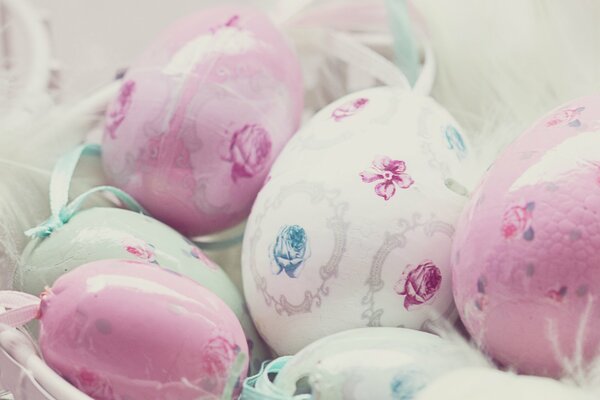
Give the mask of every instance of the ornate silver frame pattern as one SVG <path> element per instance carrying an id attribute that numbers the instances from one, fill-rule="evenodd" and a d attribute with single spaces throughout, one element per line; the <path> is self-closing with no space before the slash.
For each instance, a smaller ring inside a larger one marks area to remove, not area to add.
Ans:
<path id="1" fill-rule="evenodd" d="M 394 233 L 386 232 L 384 241 L 373 257 L 369 275 L 365 283 L 367 287 L 367 292 L 363 297 L 361 303 L 367 307 L 361 314 L 361 318 L 367 320 L 367 326 L 372 327 L 381 327 L 381 317 L 384 312 L 384 308 L 376 308 L 375 301 L 375 294 L 383 289 L 384 283 L 381 276 L 383 267 L 387 258 L 392 251 L 399 248 L 404 248 L 408 241 L 406 234 L 410 232 L 422 229 L 426 236 L 430 237 L 437 233 L 445 235 L 451 239 L 454 233 L 454 229 L 452 225 L 435 219 L 434 215 L 427 221 L 421 221 L 422 217 L 420 213 L 414 213 L 410 219 L 398 219 L 399 231 Z M 444 314 L 448 314 L 448 309 Z"/>
<path id="2" fill-rule="evenodd" d="M 250 269 L 256 284 L 257 289 L 261 292 L 268 306 L 272 306 L 279 315 L 287 314 L 288 316 L 310 312 L 314 303 L 318 308 L 325 297 L 329 295 L 330 289 L 327 283 L 337 276 L 339 264 L 346 250 L 349 222 L 344 220 L 344 215 L 348 207 L 348 203 L 338 201 L 339 190 L 325 190 L 324 185 L 316 183 L 302 181 L 295 184 L 283 187 L 277 196 L 267 201 L 263 206 L 261 213 L 256 216 L 255 223 L 257 228 L 249 243 L 250 255 Z M 333 211 L 333 215 L 327 219 L 327 225 L 334 237 L 334 247 L 329 259 L 319 268 L 320 284 L 313 290 L 306 290 L 302 302 L 295 304 L 289 301 L 284 294 L 277 298 L 269 292 L 266 279 L 260 275 L 256 263 L 256 250 L 258 241 L 262 235 L 261 222 L 267 213 L 271 210 L 279 207 L 286 198 L 297 193 L 307 193 L 310 197 L 312 203 L 316 204 L 325 201 Z"/>

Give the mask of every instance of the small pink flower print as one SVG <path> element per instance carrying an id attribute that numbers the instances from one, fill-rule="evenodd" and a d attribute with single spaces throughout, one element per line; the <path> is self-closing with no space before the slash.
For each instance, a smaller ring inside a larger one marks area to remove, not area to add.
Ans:
<path id="1" fill-rule="evenodd" d="M 243 177 L 250 178 L 263 170 L 267 164 L 271 151 L 271 141 L 268 133 L 264 128 L 257 124 L 247 124 L 233 134 L 228 145 L 227 154 L 223 159 L 232 163 L 231 177 L 234 182 Z"/>
<path id="2" fill-rule="evenodd" d="M 123 121 L 131 105 L 131 99 L 135 89 L 135 81 L 129 80 L 122 84 L 117 100 L 111 106 L 107 113 L 106 131 L 112 139 L 116 139 L 115 133 L 117 129 Z"/>
<path id="3" fill-rule="evenodd" d="M 154 246 L 141 240 L 136 239 L 127 242 L 124 245 L 125 250 L 129 253 L 147 262 L 153 263 L 157 263 L 155 256 Z"/>
<path id="4" fill-rule="evenodd" d="M 232 27 L 239 28 L 238 24 L 240 19 L 240 15 L 233 15 L 223 24 L 218 25 L 211 28 L 210 27 L 210 31 L 213 35 L 219 30 L 226 27 Z"/>
<path id="5" fill-rule="evenodd" d="M 482 293 L 476 293 L 474 303 L 477 310 L 481 311 L 485 311 L 489 303 L 489 299 L 488 299 L 487 295 L 486 295 Z"/>
<path id="6" fill-rule="evenodd" d="M 534 237 L 534 231 L 532 225 L 532 216 L 535 205 L 535 202 L 529 202 L 524 205 L 526 206 L 515 205 L 506 210 L 503 216 L 502 227 L 501 226 L 502 235 L 507 239 L 514 238 L 520 235 L 526 240 L 531 241 Z"/>
<path id="7" fill-rule="evenodd" d="M 348 102 L 338 107 L 332 112 L 331 116 L 334 120 L 334 121 L 338 122 L 346 118 L 355 114 L 359 111 L 365 107 L 369 100 L 365 98 L 360 98 Z"/>
<path id="8" fill-rule="evenodd" d="M 80 389 L 88 395 L 96 399 L 115 399 L 113 387 L 102 377 L 86 369 L 81 369 L 71 381 L 76 387 Z"/>
<path id="9" fill-rule="evenodd" d="M 394 289 L 398 295 L 405 296 L 404 301 L 404 306 L 407 311 L 411 308 L 426 303 L 433 298 L 441 286 L 442 276 L 438 267 L 430 260 L 424 260 L 418 266 L 407 265 L 400 278 L 394 287 Z"/>
<path id="10" fill-rule="evenodd" d="M 576 108 L 567 108 L 559 111 L 550 117 L 546 124 L 547 127 L 557 126 L 566 124 L 571 127 L 577 127 L 581 126 L 581 122 L 578 118 L 585 109 L 585 107 L 578 107 Z"/>
<path id="11" fill-rule="evenodd" d="M 554 289 L 548 290 L 546 294 L 547 297 L 557 302 L 562 302 L 564 298 L 567 293 L 567 287 L 565 286 L 561 286 L 558 290 Z"/>
<path id="12" fill-rule="evenodd" d="M 192 244 L 190 252 L 191 256 L 192 256 L 197 259 L 204 263 L 204 264 L 210 268 L 215 270 L 219 267 L 209 258 L 197 247 L 193 245 Z"/>
<path id="13" fill-rule="evenodd" d="M 364 171 L 360 173 L 363 182 L 370 183 L 377 181 L 381 181 L 375 187 L 375 192 L 378 196 L 382 197 L 387 201 L 396 193 L 396 186 L 402 189 L 407 189 L 414 183 L 413 179 L 406 173 L 406 166 L 404 161 L 398 160 L 392 160 L 386 156 L 379 156 L 373 161 L 371 171 Z"/>
<path id="14" fill-rule="evenodd" d="M 236 344 L 231 342 L 222 336 L 216 336 L 209 340 L 203 349 L 202 357 L 204 372 L 211 377 L 224 380 L 228 377 L 231 367 L 240 349 Z"/>

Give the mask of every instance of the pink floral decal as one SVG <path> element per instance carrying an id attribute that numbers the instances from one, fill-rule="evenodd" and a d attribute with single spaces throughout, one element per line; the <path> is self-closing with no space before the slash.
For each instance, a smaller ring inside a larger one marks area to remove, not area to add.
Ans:
<path id="1" fill-rule="evenodd" d="M 546 294 L 547 297 L 557 302 L 562 302 L 567 293 L 567 287 L 565 286 L 561 286 L 558 290 L 554 289 L 548 290 Z"/>
<path id="2" fill-rule="evenodd" d="M 240 15 L 233 15 L 223 24 L 218 25 L 214 27 L 210 28 L 210 31 L 213 35 L 219 30 L 226 27 L 232 27 L 239 28 L 238 24 L 240 19 Z"/>
<path id="3" fill-rule="evenodd" d="M 546 124 L 547 127 L 559 126 L 560 125 L 567 125 L 571 127 L 577 127 L 581 126 L 581 122 L 578 118 L 585 109 L 585 107 L 579 107 L 575 108 L 567 108 L 559 111 L 550 117 Z"/>
<path id="4" fill-rule="evenodd" d="M 124 244 L 124 247 L 127 252 L 147 262 L 153 263 L 157 263 L 155 256 L 154 246 L 141 240 L 135 239 L 137 240 L 130 241 Z"/>
<path id="5" fill-rule="evenodd" d="M 370 171 L 364 171 L 360 173 L 363 182 L 370 183 L 377 181 L 381 181 L 375 187 L 375 192 L 378 196 L 383 197 L 387 202 L 396 192 L 396 187 L 403 189 L 409 188 L 414 182 L 412 178 L 406 173 L 406 166 L 404 161 L 398 160 L 392 160 L 386 156 L 379 156 L 372 162 L 372 167 Z"/>
<path id="6" fill-rule="evenodd" d="M 191 246 L 190 255 L 199 260 L 203 263 L 210 268 L 215 270 L 219 267 L 209 258 L 197 247 L 194 245 Z"/>
<path id="7" fill-rule="evenodd" d="M 203 349 L 201 360 L 204 362 L 202 364 L 205 374 L 224 383 L 228 376 L 232 365 L 237 355 L 240 351 L 240 347 L 221 336 L 216 336 L 209 340 Z"/>
<path id="8" fill-rule="evenodd" d="M 526 206 L 515 205 L 506 210 L 503 216 L 501 231 L 504 238 L 509 239 L 522 235 L 523 239 L 530 241 L 534 239 L 534 231 L 532 225 L 532 216 L 535 205 L 535 202 L 529 202 L 524 205 Z"/>
<path id="9" fill-rule="evenodd" d="M 268 133 L 264 128 L 257 124 L 247 124 L 233 134 L 228 146 L 227 154 L 223 159 L 232 163 L 231 177 L 234 182 L 241 178 L 250 178 L 263 170 L 267 164 L 271 151 L 271 141 Z"/>
<path id="10" fill-rule="evenodd" d="M 441 286 L 442 276 L 438 267 L 430 260 L 424 260 L 418 266 L 408 265 L 403 272 L 401 277 L 394 287 L 394 289 L 398 295 L 404 296 L 404 309 L 409 310 L 413 307 L 426 303 L 433 298 Z"/>
<path id="11" fill-rule="evenodd" d="M 135 82 L 131 80 L 127 80 L 121 87 L 117 100 L 112 105 L 107 114 L 106 131 L 112 139 L 116 139 L 115 133 L 117 129 L 123 121 L 131 105 L 131 98 L 135 89 Z"/>
<path id="12" fill-rule="evenodd" d="M 365 107 L 369 100 L 365 98 L 360 98 L 348 102 L 338 107 L 332 112 L 331 117 L 337 122 L 338 122 L 346 118 L 355 114 Z"/>
<path id="13" fill-rule="evenodd" d="M 69 379 L 74 385 L 88 395 L 98 399 L 110 399 L 115 398 L 114 390 L 104 377 L 99 376 L 95 373 L 83 368 L 82 368 L 73 379 Z"/>

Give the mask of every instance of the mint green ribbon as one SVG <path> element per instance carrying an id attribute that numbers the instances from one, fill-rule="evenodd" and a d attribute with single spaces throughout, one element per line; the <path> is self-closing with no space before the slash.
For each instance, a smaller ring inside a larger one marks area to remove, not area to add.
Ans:
<path id="1" fill-rule="evenodd" d="M 308 394 L 292 395 L 287 394 L 273 384 L 270 375 L 278 373 L 293 357 L 291 356 L 283 356 L 271 361 L 267 361 L 263 363 L 260 371 L 255 375 L 248 378 L 244 381 L 243 389 L 239 400 L 308 400 L 312 399 L 312 395 Z"/>
<path id="2" fill-rule="evenodd" d="M 417 42 L 408 10 L 407 0 L 386 0 L 387 10 L 388 10 L 390 27 L 394 40 L 394 47 L 396 58 L 396 62 L 400 68 L 405 74 L 411 85 L 414 85 L 418 77 L 419 69 L 419 52 Z"/>
<path id="3" fill-rule="evenodd" d="M 82 156 L 100 156 L 101 152 L 100 146 L 96 144 L 86 144 L 78 147 L 60 158 L 55 165 L 52 174 L 50 182 L 50 202 L 51 216 L 45 221 L 39 225 L 26 231 L 25 234 L 30 237 L 44 238 L 49 236 L 57 229 L 61 227 L 65 224 L 75 215 L 90 196 L 99 192 L 105 192 L 113 194 L 124 206 L 133 211 L 148 214 L 143 208 L 135 199 L 125 192 L 118 188 L 106 185 L 99 186 L 92 188 L 78 196 L 69 204 L 69 192 L 72 179 L 76 167 Z"/>

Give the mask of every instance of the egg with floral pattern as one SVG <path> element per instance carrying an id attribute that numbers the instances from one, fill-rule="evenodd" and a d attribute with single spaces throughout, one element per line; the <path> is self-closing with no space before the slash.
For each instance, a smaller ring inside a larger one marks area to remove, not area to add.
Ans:
<path id="1" fill-rule="evenodd" d="M 430 98 L 388 87 L 366 89 L 342 98 L 317 113 L 289 142 L 273 166 L 268 181 L 257 197 L 247 224 L 242 251 L 242 270 L 245 296 L 257 328 L 268 343 L 278 354 L 292 354 L 315 340 L 338 331 L 367 326 L 398 326 L 425 330 L 429 321 L 455 316 L 452 300 L 450 269 L 450 247 L 455 223 L 465 202 L 470 180 L 472 158 L 469 143 L 452 117 Z"/>
<path id="2" fill-rule="evenodd" d="M 65 379 L 92 398 L 99 400 L 134 399 L 178 400 L 221 399 L 224 391 L 238 388 L 245 377 L 248 360 L 248 350 L 245 336 L 235 315 L 224 302 L 211 292 L 196 282 L 157 265 L 141 261 L 123 260 L 100 260 L 83 265 L 62 276 L 42 294 L 38 318 L 40 322 L 39 346 L 45 362 Z"/>
<path id="3" fill-rule="evenodd" d="M 49 237 L 33 239 L 25 249 L 15 275 L 13 285 L 15 289 L 36 295 L 52 285 L 60 276 L 88 262 L 109 259 L 126 259 L 144 262 L 159 266 L 192 279 L 213 292 L 225 302 L 234 312 L 244 328 L 251 354 L 251 370 L 255 371 L 259 369 L 262 362 L 269 357 L 269 353 L 256 331 L 248 312 L 242 295 L 224 271 L 191 242 L 163 223 L 142 214 L 118 208 L 98 207 L 82 211 L 74 215 L 66 224 L 52 232 Z"/>
<path id="4" fill-rule="evenodd" d="M 128 70 L 123 79 L 120 91 L 107 110 L 103 143 L 103 159 L 104 169 L 111 183 L 133 195 L 152 215 L 188 236 L 204 235 L 217 232 L 235 225 L 245 219 L 274 159 L 299 126 L 303 103 L 302 81 L 298 59 L 283 33 L 260 11 L 240 5 L 208 8 L 173 24 L 155 42 Z"/>
<path id="5" fill-rule="evenodd" d="M 523 373 L 557 377 L 586 366 L 593 357 L 600 355 L 600 320 L 596 300 L 600 294 L 600 254 L 597 250 L 600 245 L 600 156 L 597 150 L 600 146 L 600 95 L 575 100 L 559 107 L 542 118 L 510 145 L 487 172 L 465 209 L 457 227 L 452 253 L 454 297 L 463 322 L 477 343 L 500 363 Z"/>

